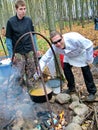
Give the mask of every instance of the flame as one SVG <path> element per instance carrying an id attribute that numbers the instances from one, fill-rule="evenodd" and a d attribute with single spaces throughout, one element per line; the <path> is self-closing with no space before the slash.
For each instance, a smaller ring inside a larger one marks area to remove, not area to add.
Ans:
<path id="1" fill-rule="evenodd" d="M 57 115 L 59 116 L 55 116 L 53 119 L 54 124 L 55 126 L 55 130 L 63 130 L 63 127 L 67 125 L 67 123 L 65 119 L 65 114 L 64 110 L 62 111 Z M 51 120 L 48 121 L 51 122 L 50 124 L 52 124 L 52 123 Z"/>
<path id="2" fill-rule="evenodd" d="M 64 109 L 59 115 L 60 121 L 63 119 L 64 119 Z"/>
<path id="3" fill-rule="evenodd" d="M 59 130 L 62 129 L 62 125 L 61 124 L 57 124 L 59 125 L 55 127 L 55 130 Z"/>
<path id="4" fill-rule="evenodd" d="M 64 127 L 67 123 L 65 120 L 65 115 L 64 110 L 59 114 L 58 119 L 58 123 L 55 128 L 55 130 L 58 130 L 63 129 L 63 125 Z"/>

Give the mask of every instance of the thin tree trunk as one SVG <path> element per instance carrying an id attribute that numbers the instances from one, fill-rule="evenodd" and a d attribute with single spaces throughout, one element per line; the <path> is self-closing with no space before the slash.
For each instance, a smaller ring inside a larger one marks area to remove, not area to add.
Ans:
<path id="1" fill-rule="evenodd" d="M 49 32 L 56 30 L 55 26 L 54 15 L 53 8 L 54 4 L 53 6 L 53 0 L 45 0 L 46 4 L 47 17 L 49 28 Z"/>
<path id="2" fill-rule="evenodd" d="M 68 4 L 68 10 L 69 22 L 69 27 L 71 31 L 72 29 L 72 0 L 67 0 Z"/>
<path id="3" fill-rule="evenodd" d="M 84 7 L 83 9 L 84 5 L 84 0 L 80 0 L 80 3 L 81 7 L 80 5 L 81 9 L 81 18 L 82 28 L 84 28 Z"/>

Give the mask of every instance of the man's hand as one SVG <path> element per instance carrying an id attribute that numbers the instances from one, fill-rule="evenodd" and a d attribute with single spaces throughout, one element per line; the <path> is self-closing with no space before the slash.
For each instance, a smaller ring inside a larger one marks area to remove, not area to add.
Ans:
<path id="1" fill-rule="evenodd" d="M 33 76 L 34 80 L 38 80 L 40 78 L 40 74 L 36 72 Z"/>
<path id="2" fill-rule="evenodd" d="M 41 55 L 42 55 L 40 51 L 37 51 L 37 57 L 41 57 Z"/>

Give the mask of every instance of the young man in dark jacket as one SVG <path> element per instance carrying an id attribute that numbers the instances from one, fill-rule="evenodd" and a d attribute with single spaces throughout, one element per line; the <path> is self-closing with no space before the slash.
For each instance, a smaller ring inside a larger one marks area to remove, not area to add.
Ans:
<path id="1" fill-rule="evenodd" d="M 27 83 L 27 85 L 30 89 L 33 85 L 32 80 L 31 80 L 33 75 L 35 72 L 36 68 L 34 63 L 33 52 L 32 44 L 31 40 L 30 35 L 27 35 L 23 37 L 17 45 L 16 48 L 15 45 L 16 43 L 19 38 L 24 34 L 28 32 L 34 31 L 34 27 L 32 21 L 30 17 L 25 16 L 26 14 L 26 4 L 24 0 L 16 0 L 15 4 L 16 14 L 16 15 L 12 17 L 7 21 L 6 34 L 6 42 L 9 54 L 9 57 L 12 58 L 14 49 L 15 48 L 15 58 L 14 56 L 15 65 L 19 68 L 21 76 L 20 77 L 20 84 L 22 84 L 24 75 L 26 71 Z M 37 45 L 35 39 L 35 35 L 32 35 L 32 36 L 34 40 L 35 48 L 37 52 L 38 54 L 39 52 L 37 50 Z"/>

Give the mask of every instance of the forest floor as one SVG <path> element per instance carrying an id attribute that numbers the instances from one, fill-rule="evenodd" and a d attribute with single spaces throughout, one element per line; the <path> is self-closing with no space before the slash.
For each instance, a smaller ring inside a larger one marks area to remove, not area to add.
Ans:
<path id="1" fill-rule="evenodd" d="M 39 118 L 37 115 L 38 113 L 43 111 L 44 112 L 48 110 L 47 103 L 43 103 L 39 104 L 32 102 L 28 94 L 25 90 L 20 89 L 20 86 L 13 86 L 15 87 L 11 88 L 10 84 L 8 89 L 7 87 L 7 91 L 9 88 L 9 90 L 8 94 L 5 88 L 4 89 L 5 83 L 3 82 L 1 86 L 0 84 L 0 93 L 1 97 L 0 102 L 0 130 L 33 130 L 33 125 L 36 124 L 36 123 Z M 98 31 L 95 31 L 94 29 L 94 25 L 91 23 L 85 25 L 85 29 L 80 26 L 74 26 L 72 27 L 72 31 L 78 32 L 93 41 L 94 45 L 95 46 L 93 47 L 98 46 Z M 81 96 L 83 96 L 87 94 L 86 86 L 85 85 L 81 70 L 80 68 L 73 67 L 73 71 L 75 76 L 76 86 L 76 87 L 80 89 L 81 87 Z M 56 103 L 50 103 L 51 108 L 53 112 L 57 114 L 57 111 L 61 111 L 63 110 L 65 111 L 66 119 L 70 123 L 73 115 L 72 111 L 68 108 L 69 104 L 61 105 L 55 102 Z M 98 90 L 98 69 L 97 65 L 93 65 L 91 68 L 92 73 L 93 75 L 94 81 Z M 96 99 L 95 101 L 91 103 L 85 102 L 86 106 L 87 104 L 89 108 L 93 108 L 93 106 L 94 106 L 98 107 L 98 91 L 97 91 L 96 95 Z M 89 127 L 90 124 L 89 123 L 85 122 L 82 127 L 82 130 L 97 130 L 98 128 L 94 128 L 90 129 Z M 67 32 L 71 31 L 67 28 L 64 29 L 63 32 Z M 66 83 L 65 81 L 64 89 L 68 88 L 67 87 Z M 44 50 L 40 50 L 43 52 L 44 52 Z M 12 85 L 12 81 L 11 79 L 11 83 Z M 44 36 L 44 31 L 43 34 Z"/>

